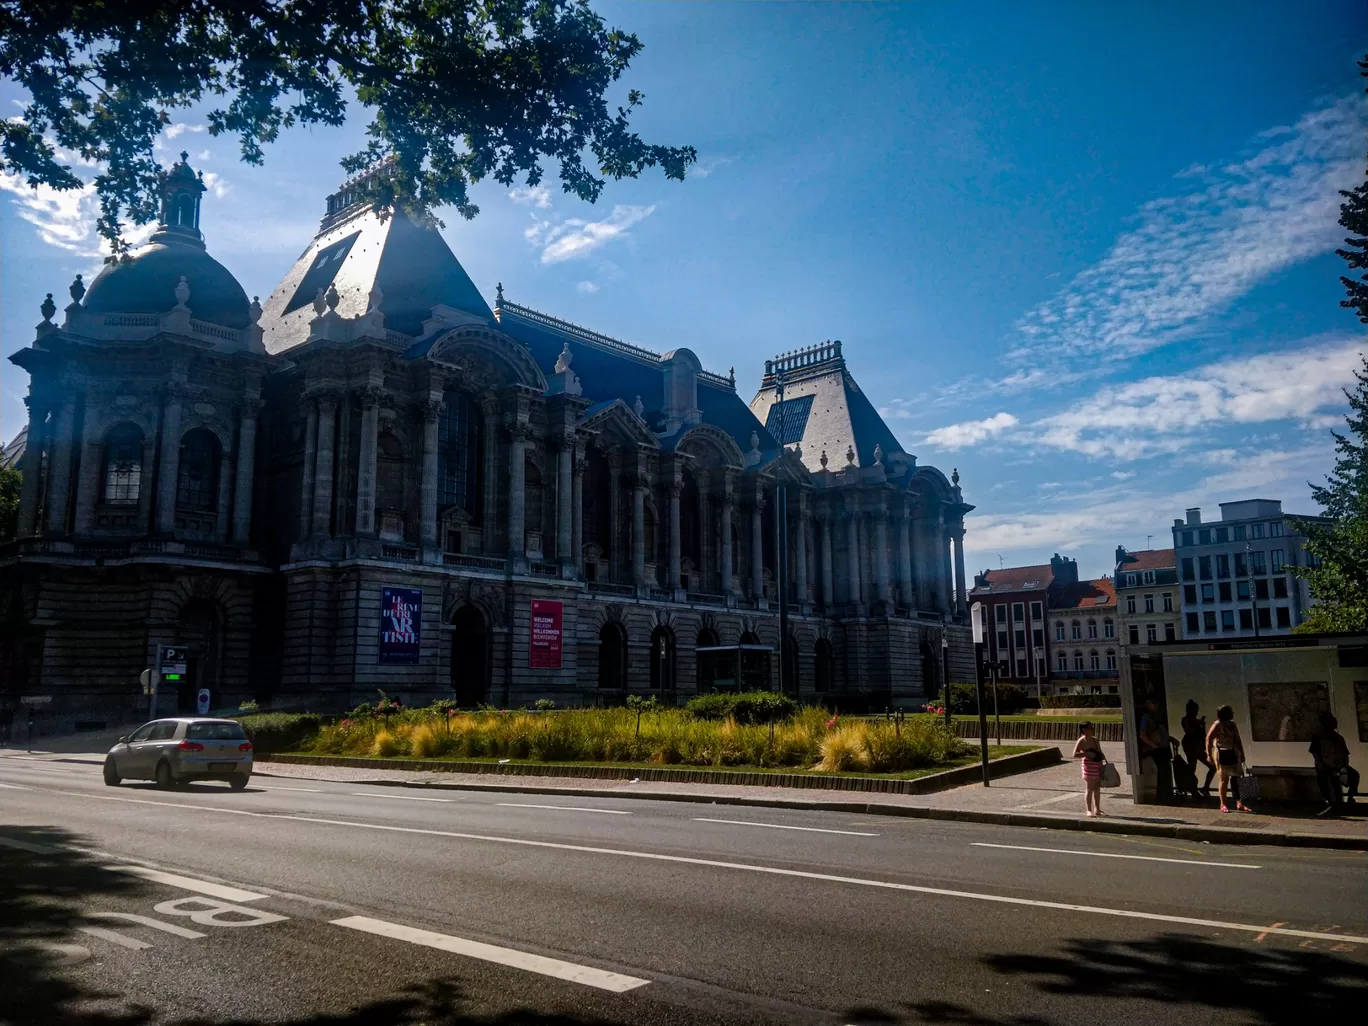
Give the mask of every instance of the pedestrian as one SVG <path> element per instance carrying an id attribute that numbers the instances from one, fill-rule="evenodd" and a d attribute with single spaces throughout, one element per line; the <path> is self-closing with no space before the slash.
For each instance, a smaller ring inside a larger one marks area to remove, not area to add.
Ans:
<path id="1" fill-rule="evenodd" d="M 1320 728 L 1313 736 L 1310 746 L 1316 773 L 1318 786 L 1327 806 L 1318 815 L 1338 815 L 1345 804 L 1354 805 L 1360 781 L 1360 773 L 1349 765 L 1349 752 L 1346 740 L 1337 730 L 1338 721 L 1328 710 L 1319 714 Z M 1342 784 L 1347 790 L 1347 800 L 1341 792 Z"/>
<path id="2" fill-rule="evenodd" d="M 1082 778 L 1085 786 L 1085 811 L 1087 816 L 1091 818 L 1102 816 L 1100 805 L 1101 781 L 1106 760 L 1105 755 L 1095 734 L 1095 725 L 1089 721 L 1081 724 L 1081 735 L 1077 741 L 1072 758 L 1081 759 Z"/>
<path id="3" fill-rule="evenodd" d="M 1172 742 L 1163 720 L 1158 713 L 1154 699 L 1146 699 L 1143 705 L 1143 712 L 1138 725 L 1138 739 L 1141 759 L 1150 758 L 1156 767 L 1156 803 L 1169 805 L 1173 801 Z"/>
<path id="4" fill-rule="evenodd" d="M 1239 793 L 1238 781 L 1245 758 L 1242 739 L 1235 721 L 1232 706 L 1222 705 L 1217 711 L 1217 720 L 1208 731 L 1206 739 L 1206 752 L 1208 761 L 1216 765 L 1219 778 L 1218 788 L 1221 813 L 1228 813 L 1227 800 L 1228 790 L 1233 790 L 1237 811 L 1252 812 L 1243 802 Z"/>
<path id="5" fill-rule="evenodd" d="M 1189 699 L 1185 708 L 1186 713 L 1181 722 L 1183 733 L 1181 745 L 1184 755 L 1195 774 L 1199 764 L 1205 765 L 1207 769 L 1205 781 L 1200 789 L 1203 796 L 1209 799 L 1212 780 L 1216 774 L 1216 768 L 1208 759 L 1206 753 L 1206 736 L 1207 730 L 1205 717 L 1199 716 L 1199 706 L 1195 700 Z"/>
<path id="6" fill-rule="evenodd" d="M 0 705 L 0 739 L 3 743 L 8 744 L 12 742 L 12 733 L 14 714 L 13 707 L 7 702 Z"/>

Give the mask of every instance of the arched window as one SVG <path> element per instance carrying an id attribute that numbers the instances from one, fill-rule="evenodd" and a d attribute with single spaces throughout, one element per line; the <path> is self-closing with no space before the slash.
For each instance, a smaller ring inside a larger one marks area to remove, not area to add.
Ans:
<path id="1" fill-rule="evenodd" d="M 1081 631 L 1081 625 L 1079 621 L 1075 620 L 1071 622 L 1071 640 L 1080 640 L 1082 636 Z"/>
<path id="2" fill-rule="evenodd" d="M 143 432 L 133 424 L 124 423 L 114 428 L 106 436 L 104 444 L 103 485 L 102 501 L 107 504 L 136 504 L 139 500 L 143 449 Z"/>
<path id="3" fill-rule="evenodd" d="M 1095 671 L 1101 669 L 1099 654 L 1096 650 L 1090 651 L 1089 660 L 1089 668 Z"/>
<path id="4" fill-rule="evenodd" d="M 524 524 L 526 531 L 541 534 L 543 530 L 543 515 L 544 489 L 541 471 L 533 461 L 528 458 L 524 467 L 525 483 Z M 515 546 L 520 550 L 522 546 Z"/>
<path id="5" fill-rule="evenodd" d="M 625 632 L 621 625 L 610 622 L 604 624 L 599 635 L 599 645 L 598 686 L 605 689 L 622 690 L 626 688 L 627 674 L 627 640 Z"/>
<path id="6" fill-rule="evenodd" d="M 179 509 L 197 511 L 212 511 L 216 507 L 220 449 L 217 437 L 206 428 L 194 428 L 182 437 L 180 446 L 176 505 Z"/>
<path id="7" fill-rule="evenodd" d="M 673 633 L 668 627 L 661 625 L 654 629 L 651 636 L 651 653 L 650 684 L 652 689 L 671 691 L 675 688 L 675 642 Z"/>
<path id="8" fill-rule="evenodd" d="M 393 432 L 385 431 L 379 434 L 377 440 L 377 473 L 376 508 L 402 511 L 406 508 L 404 483 L 405 473 L 405 460 L 403 444 Z"/>
<path id="9" fill-rule="evenodd" d="M 1074 669 L 1077 671 L 1084 671 L 1084 659 L 1082 651 L 1075 651 L 1074 656 Z"/>
<path id="10" fill-rule="evenodd" d="M 438 473 L 439 490 L 438 499 L 439 508 L 459 505 L 473 521 L 478 522 L 482 513 L 480 500 L 483 465 L 484 419 L 477 402 L 465 393 L 455 389 L 448 389 L 444 395 L 444 407 L 439 420 Z"/>
<path id="11" fill-rule="evenodd" d="M 832 671 L 833 665 L 832 648 L 830 642 L 824 638 L 819 638 L 816 643 L 814 651 L 815 662 L 814 673 L 814 687 L 817 693 L 822 694 L 830 693 L 832 686 Z"/>
<path id="12" fill-rule="evenodd" d="M 1089 619 L 1087 622 L 1088 632 L 1088 636 L 1090 639 L 1094 639 L 1098 637 L 1098 625 L 1096 619 Z"/>
<path id="13" fill-rule="evenodd" d="M 1055 628 L 1055 641 L 1064 641 L 1066 638 L 1065 625 L 1063 621 L 1056 621 Z"/>
<path id="14" fill-rule="evenodd" d="M 1106 670 L 1113 671 L 1117 669 L 1116 651 L 1108 649 L 1106 653 Z"/>

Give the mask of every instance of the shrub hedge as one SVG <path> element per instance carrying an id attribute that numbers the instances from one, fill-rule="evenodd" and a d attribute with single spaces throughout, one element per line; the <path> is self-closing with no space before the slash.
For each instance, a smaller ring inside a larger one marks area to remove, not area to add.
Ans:
<path id="1" fill-rule="evenodd" d="M 710 721 L 723 720 L 730 716 L 740 725 L 752 725 L 776 723 L 789 719 L 798 711 L 798 705 L 791 697 L 774 692 L 756 691 L 733 694 L 727 693 L 715 693 L 703 695 L 690 700 L 686 706 L 686 711 L 696 719 Z"/>
<path id="2" fill-rule="evenodd" d="M 295 750 L 305 746 L 317 735 L 323 724 L 322 717 L 311 713 L 259 713 L 236 717 L 252 742 L 255 751 L 265 754 Z"/>
<path id="3" fill-rule="evenodd" d="M 1023 687 L 1014 684 L 999 682 L 995 685 L 997 689 L 997 709 L 999 713 L 1006 715 L 1014 714 L 1033 704 L 1034 700 Z M 978 712 L 976 684 L 952 683 L 950 687 L 950 710 L 952 714 L 974 714 Z M 984 694 L 987 714 L 991 715 L 994 711 L 993 696 L 993 684 L 984 684 Z M 942 693 L 941 700 L 945 699 Z"/>
<path id="4" fill-rule="evenodd" d="M 1114 708 L 1119 709 L 1121 705 L 1120 695 L 1098 695 L 1094 694 L 1080 695 L 1065 694 L 1041 696 L 1040 703 L 1043 708 Z"/>

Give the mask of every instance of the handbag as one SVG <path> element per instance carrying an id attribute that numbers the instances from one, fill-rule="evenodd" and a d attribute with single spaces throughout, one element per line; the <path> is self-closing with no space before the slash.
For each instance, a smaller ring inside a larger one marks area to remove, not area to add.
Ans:
<path id="1" fill-rule="evenodd" d="M 1220 766 L 1234 766 L 1238 764 L 1239 760 L 1239 754 L 1235 749 L 1217 748 L 1217 760 Z"/>
<path id="2" fill-rule="evenodd" d="M 1102 769 L 1102 774 L 1098 785 L 1103 788 L 1114 788 L 1120 786 L 1121 780 L 1119 772 L 1115 765 L 1111 763 L 1106 763 Z"/>
<path id="3" fill-rule="evenodd" d="M 1235 779 L 1235 795 L 1238 801 L 1245 802 L 1256 800 L 1260 797 L 1260 780 L 1256 775 L 1246 772 Z"/>

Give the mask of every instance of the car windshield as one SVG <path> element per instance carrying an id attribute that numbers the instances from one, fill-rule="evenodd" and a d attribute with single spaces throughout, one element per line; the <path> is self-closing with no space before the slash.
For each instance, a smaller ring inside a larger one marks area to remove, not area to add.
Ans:
<path id="1" fill-rule="evenodd" d="M 186 733 L 186 739 L 235 740 L 240 740 L 246 737 L 245 733 L 240 724 L 233 722 L 211 722 L 209 723 L 193 723 L 188 726 Z"/>

